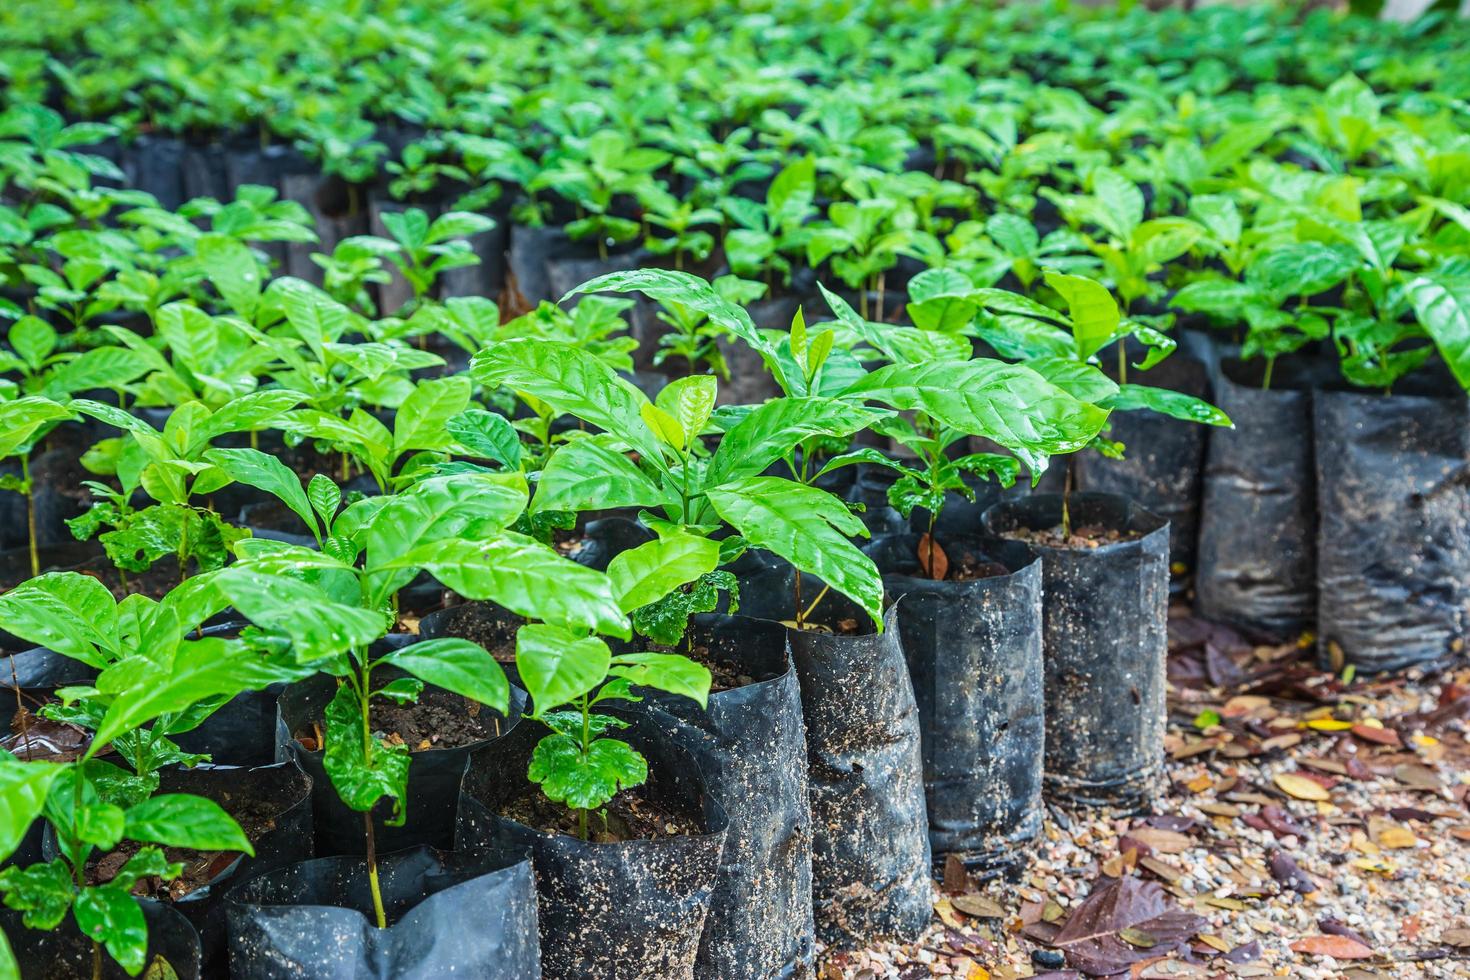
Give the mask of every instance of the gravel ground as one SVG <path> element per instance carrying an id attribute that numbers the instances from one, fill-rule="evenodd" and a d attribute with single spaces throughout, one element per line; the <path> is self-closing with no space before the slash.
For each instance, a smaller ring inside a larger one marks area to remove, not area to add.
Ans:
<path id="1" fill-rule="evenodd" d="M 874 980 L 878 978 L 1157 977 L 1470 978 L 1470 729 L 1470 670 L 1365 681 L 1319 671 L 1312 661 L 1312 637 L 1288 646 L 1253 646 L 1232 631 L 1177 614 L 1172 618 L 1167 782 L 1150 812 L 1127 815 L 1052 811 L 1018 878 L 978 882 L 953 861 L 935 884 L 936 914 L 928 931 L 914 944 L 879 943 L 858 951 L 824 951 L 817 970 L 821 980 Z"/>

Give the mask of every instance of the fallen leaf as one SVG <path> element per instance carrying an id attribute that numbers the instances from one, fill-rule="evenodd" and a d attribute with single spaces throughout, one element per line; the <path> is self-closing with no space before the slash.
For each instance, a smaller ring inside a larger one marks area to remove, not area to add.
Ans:
<path id="1" fill-rule="evenodd" d="M 1464 928 L 1455 928 L 1441 931 L 1440 938 L 1442 943 L 1460 948 L 1470 947 L 1470 929 Z"/>
<path id="2" fill-rule="evenodd" d="M 1284 886 L 1301 894 L 1309 894 L 1318 888 L 1312 880 L 1289 855 L 1279 850 L 1272 850 L 1268 857 L 1268 864 L 1272 877 Z"/>
<path id="3" fill-rule="evenodd" d="M 943 890 L 952 893 L 959 893 L 967 891 L 970 886 L 969 874 L 963 861 L 955 854 L 946 855 L 943 871 Z"/>
<path id="4" fill-rule="evenodd" d="M 1134 841 L 1144 846 L 1139 849 L 1164 854 L 1179 854 L 1195 846 L 1195 841 L 1185 834 L 1176 831 L 1151 827 L 1146 825 L 1129 829 L 1120 842 L 1120 850 L 1128 850 L 1128 841 Z"/>
<path id="5" fill-rule="evenodd" d="M 950 899 L 953 908 L 967 915 L 977 918 L 1006 918 L 1006 912 L 999 904 L 988 898 L 977 894 L 956 895 Z"/>
<path id="6" fill-rule="evenodd" d="M 1126 928 L 1118 931 L 1118 936 L 1130 945 L 1142 949 L 1151 949 L 1158 945 L 1158 940 L 1152 935 L 1140 929 L 1134 928 Z"/>
<path id="7" fill-rule="evenodd" d="M 1289 948 L 1294 952 L 1311 955 L 1326 956 L 1341 960 L 1361 959 L 1370 958 L 1374 955 L 1372 949 L 1354 940 L 1344 936 L 1322 935 L 1307 937 L 1292 943 Z"/>
<path id="8" fill-rule="evenodd" d="M 1184 947 L 1206 924 L 1202 917 L 1185 911 L 1169 899 L 1160 885 L 1131 876 L 1102 882 L 1078 905 L 1054 939 L 1054 945 L 1063 950 L 1071 967 L 1095 975 L 1108 975 L 1126 971 L 1135 963 Z M 1120 935 L 1123 930 L 1132 930 L 1133 938 L 1149 937 L 1154 943 L 1146 950 L 1134 945 Z"/>
<path id="9" fill-rule="evenodd" d="M 1433 792 L 1438 792 L 1441 787 L 1440 779 L 1434 771 L 1425 766 L 1413 763 L 1403 763 L 1394 767 L 1393 776 L 1399 782 L 1412 789 Z"/>
<path id="10" fill-rule="evenodd" d="M 933 539 L 930 534 L 926 533 L 918 541 L 917 555 L 920 566 L 928 577 L 937 581 L 943 580 L 946 576 L 949 568 L 949 561 L 943 549 Z"/>
<path id="11" fill-rule="evenodd" d="M 956 914 L 951 900 L 947 898 L 941 898 L 933 904 L 935 913 L 945 925 L 955 928 L 961 928 L 965 921 Z"/>
<path id="12" fill-rule="evenodd" d="M 1376 744 L 1391 746 L 1398 746 L 1402 743 L 1397 732 L 1391 729 L 1377 728 L 1361 724 L 1352 726 L 1352 734 L 1357 737 Z"/>
<path id="13" fill-rule="evenodd" d="M 1409 830 L 1400 826 L 1389 826 L 1382 829 L 1376 836 L 1376 842 L 1382 847 L 1389 849 L 1406 849 L 1415 847 L 1418 842 L 1417 837 Z"/>
<path id="14" fill-rule="evenodd" d="M 1317 782 L 1303 775 L 1291 773 L 1278 773 L 1272 778 L 1278 788 L 1295 798 L 1310 801 L 1325 801 L 1330 800 L 1330 793 Z"/>

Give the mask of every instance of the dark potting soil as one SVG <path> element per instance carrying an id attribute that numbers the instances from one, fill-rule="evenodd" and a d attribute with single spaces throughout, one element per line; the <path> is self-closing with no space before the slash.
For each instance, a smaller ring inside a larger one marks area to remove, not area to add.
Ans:
<path id="1" fill-rule="evenodd" d="M 496 712 L 470 699 L 436 688 L 425 688 L 418 701 L 410 704 L 399 704 L 376 698 L 370 707 L 370 723 L 374 733 L 382 736 L 391 744 L 406 745 L 411 752 L 462 747 L 500 736 L 503 722 Z M 308 727 L 294 733 L 297 741 L 310 752 L 320 748 L 321 718 Z"/>
<path id="2" fill-rule="evenodd" d="M 1017 528 L 1004 531 L 1004 537 L 1046 547 L 1079 550 L 1089 550 L 1116 543 L 1137 540 L 1145 534 L 1127 530 L 1121 531 L 1094 526 L 1074 527 L 1070 536 L 1064 534 L 1061 525 L 1039 530 L 1025 528 Z"/>
<path id="3" fill-rule="evenodd" d="M 698 834 L 703 829 L 697 815 L 671 807 L 667 802 L 650 798 L 645 785 L 621 790 L 604 808 L 588 813 L 588 836 L 593 843 L 613 843 L 634 840 L 657 839 Z M 522 794 L 503 803 L 499 809 L 501 815 L 538 831 L 579 837 L 579 813 L 560 803 L 548 800 L 535 786 L 526 789 Z"/>
<path id="4" fill-rule="evenodd" d="M 453 630 L 442 635 L 465 639 L 482 647 L 499 663 L 512 665 L 515 661 L 515 627 L 510 623 L 525 622 L 508 613 L 509 620 L 498 620 L 490 616 L 466 615 L 454 615 Z"/>
<path id="5" fill-rule="evenodd" d="M 184 848 L 164 847 L 165 860 L 185 865 L 181 875 L 168 883 L 157 877 L 141 878 L 132 890 L 133 895 L 165 901 L 177 901 L 212 881 L 232 864 L 240 853 L 233 851 L 200 851 Z M 202 794 L 210 797 L 235 819 L 248 839 L 254 843 L 275 829 L 278 816 L 290 806 L 298 794 L 293 792 L 270 800 L 221 789 Z M 102 884 L 112 880 L 130 858 L 147 844 L 125 840 L 114 850 L 89 862 L 86 872 L 90 884 Z"/>
<path id="6" fill-rule="evenodd" d="M 692 648 L 685 654 L 692 660 L 706 667 L 711 673 L 711 693 L 735 689 L 755 683 L 758 679 L 745 670 L 741 664 L 712 656 L 709 646 L 699 645 Z"/>

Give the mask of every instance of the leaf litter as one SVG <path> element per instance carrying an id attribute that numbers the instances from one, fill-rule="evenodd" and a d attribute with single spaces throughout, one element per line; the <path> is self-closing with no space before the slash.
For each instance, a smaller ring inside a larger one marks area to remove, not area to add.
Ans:
<path id="1" fill-rule="evenodd" d="M 1171 612 L 1166 789 L 1147 814 L 1104 814 L 1048 809 L 1048 819 L 1019 876 L 983 879 L 951 859 L 935 884 L 935 919 L 916 944 L 876 943 L 862 950 L 820 950 L 818 980 L 1077 978 L 1255 977 L 1336 978 L 1445 978 L 1470 976 L 1470 670 L 1346 679 L 1318 669 L 1310 635 L 1290 644 L 1262 645 L 1177 609 Z"/>

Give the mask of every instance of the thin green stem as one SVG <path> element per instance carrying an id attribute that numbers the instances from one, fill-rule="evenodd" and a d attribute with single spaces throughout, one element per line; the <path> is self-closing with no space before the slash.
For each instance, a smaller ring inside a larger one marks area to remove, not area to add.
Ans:
<path id="1" fill-rule="evenodd" d="M 20 461 L 22 480 L 22 489 L 26 502 L 29 556 L 32 577 L 39 576 L 39 561 L 33 487 L 29 467 L 29 451 L 21 454 Z"/>

